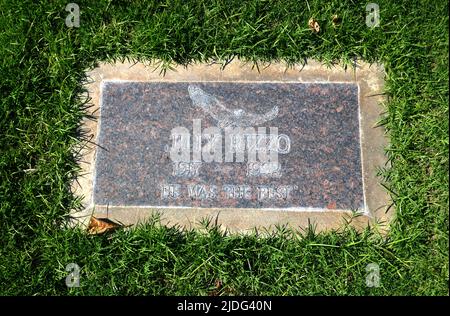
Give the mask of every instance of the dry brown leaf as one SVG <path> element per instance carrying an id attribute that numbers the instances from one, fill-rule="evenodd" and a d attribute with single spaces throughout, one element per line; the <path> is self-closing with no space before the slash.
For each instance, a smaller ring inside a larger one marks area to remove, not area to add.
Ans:
<path id="1" fill-rule="evenodd" d="M 88 234 L 95 235 L 101 234 L 112 231 L 120 227 L 122 227 L 122 225 L 115 222 L 107 218 L 97 218 L 93 216 L 92 216 L 89 223 L 87 230 L 88 230 Z"/>
<path id="2" fill-rule="evenodd" d="M 319 33 L 320 31 L 320 26 L 317 20 L 313 18 L 311 18 L 308 23 L 309 28 L 315 33 Z"/>

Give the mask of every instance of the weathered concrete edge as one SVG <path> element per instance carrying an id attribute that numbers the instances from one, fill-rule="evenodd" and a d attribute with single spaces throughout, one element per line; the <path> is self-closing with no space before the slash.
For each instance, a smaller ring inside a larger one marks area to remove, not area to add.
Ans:
<path id="1" fill-rule="evenodd" d="M 89 143 L 81 150 L 83 158 L 80 162 L 81 174 L 72 184 L 74 194 L 81 197 L 85 209 L 72 214 L 77 223 L 87 224 L 92 214 L 101 217 L 108 214 L 109 218 L 128 224 L 144 221 L 156 213 L 161 214 L 161 223 L 167 225 L 179 225 L 186 228 L 197 227 L 200 220 L 207 217 L 216 221 L 231 232 L 247 232 L 255 228 L 272 228 L 276 225 L 288 225 L 294 228 L 304 228 L 313 223 L 317 231 L 341 228 L 344 221 L 351 221 L 351 224 L 360 230 L 370 224 L 386 233 L 394 209 L 388 211 L 391 201 L 388 193 L 380 183 L 380 178 L 376 176 L 378 168 L 387 166 L 387 159 L 383 151 L 389 143 L 383 127 L 376 127 L 382 113 L 384 70 L 382 65 L 365 63 L 358 60 L 356 67 L 346 70 L 339 66 L 329 68 L 311 59 L 305 66 L 297 65 L 288 68 L 284 63 L 273 63 L 259 66 L 259 71 L 251 64 L 235 60 L 222 69 L 220 64 L 195 64 L 187 67 L 179 66 L 162 76 L 157 68 L 157 62 L 148 65 L 127 63 L 103 64 L 87 73 L 91 80 L 87 87 L 92 104 L 88 114 L 97 120 L 86 119 L 82 122 L 85 131 L 90 134 L 94 144 Z M 368 209 L 366 215 L 351 218 L 351 212 L 335 212 L 331 211 L 313 212 L 270 211 L 253 209 L 249 210 L 206 208 L 169 208 L 159 209 L 93 205 L 92 196 L 96 152 L 97 148 L 95 144 L 100 123 L 101 88 L 105 81 L 139 81 L 146 82 L 165 81 L 169 82 L 196 81 L 287 82 L 355 83 L 359 86 L 361 146 L 365 204 Z M 185 216 L 180 217 L 180 212 L 186 212 Z"/>

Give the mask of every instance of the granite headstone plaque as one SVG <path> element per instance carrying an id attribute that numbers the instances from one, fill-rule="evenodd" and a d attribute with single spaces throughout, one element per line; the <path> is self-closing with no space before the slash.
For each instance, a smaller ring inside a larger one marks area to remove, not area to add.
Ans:
<path id="1" fill-rule="evenodd" d="M 241 78 L 235 78 L 237 71 L 232 71 L 229 79 L 222 70 L 216 70 L 222 77 L 194 76 L 199 70 L 158 79 L 144 80 L 138 75 L 124 78 L 104 75 L 97 82 L 99 121 L 93 128 L 97 145 L 90 159 L 92 178 L 88 193 L 91 205 L 98 210 L 107 208 L 111 215 L 134 222 L 143 213 L 154 210 L 167 211 L 172 222 L 178 222 L 176 217 L 187 218 L 190 223 L 204 215 L 218 215 L 224 211 L 225 226 L 249 229 L 253 226 L 266 226 L 263 218 L 268 218 L 268 225 L 291 222 L 299 224 L 294 217 L 323 219 L 324 213 L 334 213 L 324 221 L 326 227 L 336 227 L 337 214 L 356 212 L 373 219 L 373 204 L 387 204 L 385 196 L 374 202 L 368 189 L 376 180 L 370 161 L 379 164 L 380 148 L 373 155 L 373 144 L 380 145 L 384 142 L 371 139 L 370 124 L 374 123 L 374 111 L 361 108 L 361 89 L 369 91 L 371 81 L 361 84 L 361 80 L 330 80 L 330 73 L 325 73 L 329 80 L 294 80 L 288 75 L 274 78 L 274 73 L 255 79 L 254 72 L 240 66 Z M 365 152 L 370 156 L 364 159 Z"/>
<path id="2" fill-rule="evenodd" d="M 321 209 L 364 210 L 360 148 L 358 87 L 354 84 L 274 83 L 235 83 L 225 82 L 203 83 L 199 82 L 177 83 L 105 82 L 103 86 L 100 130 L 94 191 L 94 203 L 104 205 L 216 207 L 248 208 Z"/>

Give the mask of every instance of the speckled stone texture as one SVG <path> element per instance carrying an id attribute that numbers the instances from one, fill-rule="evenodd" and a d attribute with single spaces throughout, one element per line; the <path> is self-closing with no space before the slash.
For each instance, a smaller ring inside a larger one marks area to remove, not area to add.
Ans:
<path id="1" fill-rule="evenodd" d="M 358 85 L 351 83 L 346 83 L 200 82 L 194 84 L 207 93 L 216 97 L 231 110 L 240 108 L 247 112 L 264 114 L 277 105 L 279 109 L 278 116 L 260 126 L 278 127 L 278 133 L 288 135 L 291 141 L 290 153 L 278 155 L 282 177 L 270 177 L 264 176 L 248 177 L 246 163 L 233 162 L 211 163 L 202 162 L 198 177 L 185 178 L 172 175 L 173 168 L 167 148 L 171 146 L 171 129 L 177 126 L 184 126 L 192 133 L 193 119 L 201 119 L 202 130 L 217 123 L 212 116 L 199 107 L 194 105 L 189 95 L 187 82 L 123 82 L 105 81 L 102 88 L 101 119 L 99 134 L 94 183 L 94 204 L 117 206 L 168 206 L 234 208 L 313 208 L 343 210 L 365 209 L 361 168 L 358 92 Z M 258 199 L 257 187 L 278 188 L 291 185 L 294 189 L 288 197 Z M 204 185 L 207 190 L 212 187 L 217 189 L 216 196 L 200 199 L 189 196 L 188 185 Z M 246 198 L 229 198 L 223 188 L 227 185 L 246 185 L 251 188 Z M 180 195 L 176 198 L 162 198 L 161 185 L 180 184 Z"/>

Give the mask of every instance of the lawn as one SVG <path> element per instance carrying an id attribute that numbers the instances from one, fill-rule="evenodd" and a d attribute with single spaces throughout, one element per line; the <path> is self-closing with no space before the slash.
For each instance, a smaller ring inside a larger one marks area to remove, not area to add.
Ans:
<path id="1" fill-rule="evenodd" d="M 65 25 L 67 1 L 50 1 L 0 0 L 0 294 L 7 295 L 271 295 L 448 295 L 449 267 L 449 233 L 448 156 L 449 142 L 448 1 L 379 1 L 380 27 L 370 28 L 366 25 L 366 2 L 345 0 L 271 1 L 242 0 L 174 1 L 76 1 L 81 11 L 79 28 L 70 28 Z M 89 103 L 82 99 L 85 71 L 100 61 L 161 59 L 163 70 L 176 63 L 187 64 L 193 61 L 227 60 L 234 57 L 255 62 L 278 60 L 293 63 L 312 58 L 327 62 L 348 63 L 357 57 L 369 62 L 382 62 L 386 69 L 386 118 L 384 122 L 392 142 L 387 151 L 391 167 L 381 171 L 394 202 L 396 217 L 386 237 L 369 230 L 357 232 L 349 227 L 340 232 L 315 233 L 313 228 L 301 234 L 282 229 L 268 237 L 225 235 L 211 225 L 206 232 L 161 227 L 156 219 L 134 229 L 101 236 L 89 236 L 80 229 L 63 229 L 62 224 L 70 211 L 80 207 L 80 201 L 71 195 L 69 183 L 77 174 L 78 150 L 84 139 L 79 124 Z M 80 287 L 68 288 L 65 283 L 69 262 L 80 266 Z M 366 266 L 371 263 L 378 264 L 380 271 L 379 287 L 368 287 Z M 313 16 L 322 27 L 317 35 L 308 28 L 308 21 Z M 333 25 L 332 15 L 340 17 L 339 25 Z"/>

